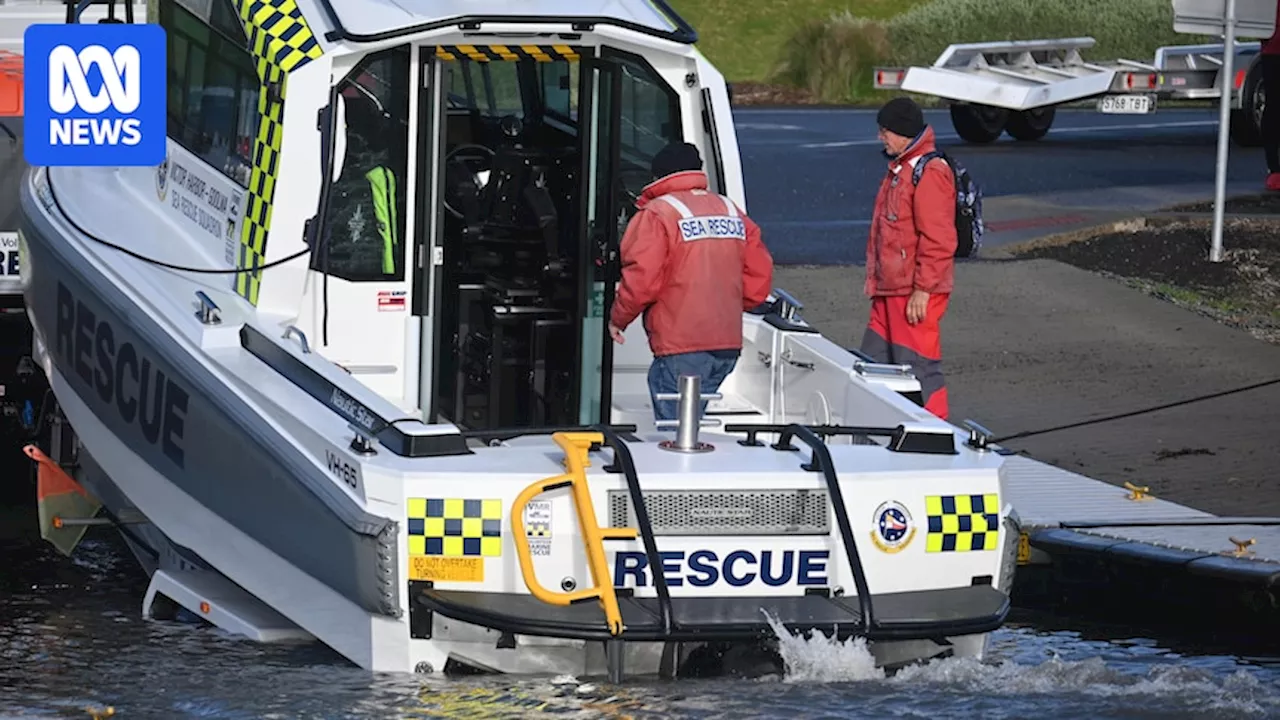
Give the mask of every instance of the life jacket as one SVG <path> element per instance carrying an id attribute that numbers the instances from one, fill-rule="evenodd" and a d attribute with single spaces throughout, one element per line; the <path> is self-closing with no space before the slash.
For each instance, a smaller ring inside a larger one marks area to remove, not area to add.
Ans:
<path id="1" fill-rule="evenodd" d="M 397 216 L 395 175 L 389 168 L 379 165 L 368 171 L 365 175 L 370 187 L 378 230 L 383 242 L 382 265 L 382 272 L 388 276 L 396 273 L 395 260 L 398 243 L 398 220 Z"/>

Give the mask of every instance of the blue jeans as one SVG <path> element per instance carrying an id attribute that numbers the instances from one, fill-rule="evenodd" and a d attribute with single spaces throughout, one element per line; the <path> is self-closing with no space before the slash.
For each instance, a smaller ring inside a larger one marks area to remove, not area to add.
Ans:
<path id="1" fill-rule="evenodd" d="M 648 372 L 648 383 L 656 420 L 677 420 L 678 405 L 677 401 L 658 401 L 655 395 L 668 393 L 675 394 L 679 392 L 679 376 L 684 375 L 695 375 L 700 377 L 700 394 L 709 394 L 717 392 L 721 384 L 735 367 L 741 353 L 737 350 L 719 350 L 684 353 L 655 357 Z M 700 403 L 700 416 L 706 412 L 708 402 L 704 401 Z"/>

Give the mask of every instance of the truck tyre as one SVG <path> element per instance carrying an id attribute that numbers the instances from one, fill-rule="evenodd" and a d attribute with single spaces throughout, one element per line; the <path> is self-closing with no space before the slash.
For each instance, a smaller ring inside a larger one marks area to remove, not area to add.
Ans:
<path id="1" fill-rule="evenodd" d="M 1243 106 L 1230 112 L 1230 136 L 1236 144 L 1246 147 L 1256 147 L 1262 145 L 1261 123 L 1266 101 L 1259 54 L 1250 65 L 1240 91 Z"/>
<path id="2" fill-rule="evenodd" d="M 1005 130 L 1013 139 L 1021 141 L 1032 141 L 1041 139 L 1049 132 L 1055 117 L 1056 111 L 1055 106 L 1049 106 L 1020 111 L 1010 112 Z"/>
<path id="3" fill-rule="evenodd" d="M 961 138 L 970 143 L 990 143 L 997 139 L 1004 130 L 1010 114 L 1006 109 L 983 105 L 963 103 L 955 103 L 950 106 L 950 114 L 954 129 Z"/>

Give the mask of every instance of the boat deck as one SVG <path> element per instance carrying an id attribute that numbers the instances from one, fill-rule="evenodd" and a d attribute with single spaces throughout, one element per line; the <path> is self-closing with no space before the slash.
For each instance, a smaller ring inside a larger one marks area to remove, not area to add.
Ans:
<path id="1" fill-rule="evenodd" d="M 1018 515 L 1025 541 L 1020 543 L 1019 565 L 1045 565 L 1066 554 L 1145 562 L 1198 575 L 1270 587 L 1280 582 L 1280 518 L 1219 516 L 1150 496 L 1139 488 L 1117 486 L 1021 456 L 1009 455 L 1006 460 L 1008 497 Z"/>

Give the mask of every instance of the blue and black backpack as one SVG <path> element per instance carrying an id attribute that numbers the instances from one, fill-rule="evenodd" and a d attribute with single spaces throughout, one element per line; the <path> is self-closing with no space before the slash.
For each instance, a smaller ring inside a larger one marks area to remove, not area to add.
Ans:
<path id="1" fill-rule="evenodd" d="M 955 257 L 964 258 L 977 256 L 984 232 L 984 225 L 982 217 L 982 191 L 980 186 L 973 181 L 967 170 L 944 152 L 936 150 L 922 156 L 913 169 L 913 185 L 918 185 L 926 165 L 933 158 L 942 158 L 952 170 L 955 179 L 956 199 L 955 221 L 958 242 Z"/>

